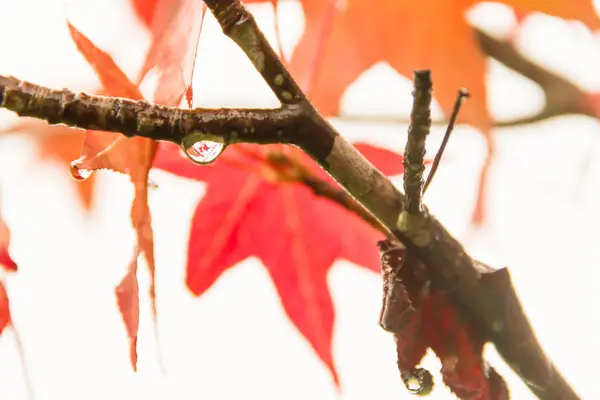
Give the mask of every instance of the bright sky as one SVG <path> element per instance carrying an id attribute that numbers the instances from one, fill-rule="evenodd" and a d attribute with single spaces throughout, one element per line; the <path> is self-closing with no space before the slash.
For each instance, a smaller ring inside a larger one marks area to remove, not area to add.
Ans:
<path id="1" fill-rule="evenodd" d="M 22 339 L 27 367 L 37 400 L 122 399 L 330 399 L 409 398 L 397 374 L 393 339 L 377 326 L 381 297 L 381 278 L 347 262 L 337 261 L 328 278 L 335 305 L 334 355 L 343 388 L 337 392 L 325 367 L 286 317 L 267 272 L 258 260 L 251 257 L 225 274 L 203 298 L 192 298 L 184 284 L 186 245 L 191 215 L 204 186 L 157 171 L 151 177 L 160 187 L 152 191 L 150 199 L 156 244 L 160 344 L 167 375 L 161 375 L 151 323 L 144 264 L 140 265 L 142 304 L 138 374 L 130 371 L 126 332 L 116 307 L 114 288 L 126 270 L 135 239 L 128 220 L 132 190 L 125 177 L 103 172 L 96 190 L 96 209 L 88 217 L 74 197 L 74 184 L 66 169 L 40 157 L 33 141 L 25 136 L 0 137 L 0 184 L 3 214 L 13 231 L 12 254 L 22 270 L 7 278 L 15 322 Z M 600 350 L 600 295 L 596 285 L 600 279 L 597 226 L 600 222 L 600 163 L 593 158 L 600 149 L 600 123 L 589 118 L 568 116 L 525 127 L 498 130 L 499 154 L 491 176 L 489 221 L 485 229 L 474 233 L 468 225 L 483 148 L 482 136 L 470 128 L 460 127 L 450 143 L 445 161 L 425 199 L 430 208 L 476 257 L 498 267 L 509 265 L 515 285 L 542 345 L 584 399 L 600 398 L 596 369 Z M 99 46 L 110 51 L 127 73 L 134 75 L 150 42 L 122 0 L 93 1 L 57 0 L 0 0 L 0 73 L 58 88 L 89 89 L 97 82 L 93 72 L 76 51 L 66 29 L 65 14 Z M 237 47 L 221 34 L 211 15 L 202 34 L 195 76 L 196 106 L 277 106 L 277 101 Z M 600 88 L 600 42 L 580 26 L 537 15 L 528 20 L 517 42 L 531 57 L 591 90 Z M 411 82 L 381 63 L 364 74 L 344 95 L 344 110 L 350 113 L 383 113 L 407 117 L 411 100 Z M 537 111 L 544 103 L 539 88 L 491 61 L 489 82 L 492 113 L 499 118 L 512 118 Z M 0 399 L 20 400 L 27 398 L 14 335 L 10 330 L 0 337 Z M 333 121 L 344 135 L 403 150 L 406 125 L 371 125 Z M 501 35 L 513 24 L 512 14 L 503 6 L 488 4 L 473 11 L 469 18 Z M 285 50 L 291 49 L 302 30 L 301 8 L 296 2 L 285 2 L 280 14 Z M 490 348 L 487 357 L 508 381 L 515 400 L 533 397 Z M 252 8 L 265 34 L 274 39 L 272 8 L 266 5 Z M 433 399 L 450 398 L 438 377 Z M 424 366 L 435 372 L 441 367 L 435 357 L 427 357 Z M 436 127 L 429 143 L 432 153 L 442 136 Z M 2 111 L 2 127 L 15 117 Z"/>

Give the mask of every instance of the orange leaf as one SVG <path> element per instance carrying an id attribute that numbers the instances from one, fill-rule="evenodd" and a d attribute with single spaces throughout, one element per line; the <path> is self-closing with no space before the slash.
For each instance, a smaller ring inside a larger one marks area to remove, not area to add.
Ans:
<path id="1" fill-rule="evenodd" d="M 340 98 L 346 89 L 359 75 L 379 61 L 386 61 L 402 75 L 411 78 L 414 70 L 425 68 L 432 69 L 435 81 L 434 94 L 445 113 L 449 115 L 460 87 L 466 87 L 472 93 L 472 100 L 465 104 L 461 117 L 464 122 L 469 123 L 487 133 L 491 124 L 487 108 L 485 82 L 485 59 L 477 43 L 472 28 L 466 23 L 465 12 L 481 0 L 449 0 L 441 2 L 437 0 L 383 0 L 376 3 L 366 0 L 348 0 L 342 3 L 322 0 L 301 0 L 306 18 L 305 31 L 290 61 L 290 68 L 293 74 L 304 87 L 310 83 L 311 74 L 315 74 L 314 81 L 310 88 L 310 98 L 322 114 L 333 115 L 338 114 Z M 592 0 L 563 0 L 549 1 L 527 0 L 500 0 L 520 13 L 536 11 L 563 18 L 579 20 L 592 29 L 600 29 L 600 21 L 592 5 Z M 320 52 L 317 72 L 313 70 L 315 52 Z M 271 2 L 272 0 L 249 0 L 244 3 Z M 336 11 L 331 12 L 332 3 Z"/>
<path id="2" fill-rule="evenodd" d="M 130 341 L 130 358 L 133 369 L 137 372 L 137 348 L 136 350 L 139 322 L 139 290 L 137 278 L 137 258 L 139 255 L 139 250 L 136 249 L 134 257 L 129 266 L 126 274 L 115 290 L 118 306 L 124 321 Z"/>
<path id="3" fill-rule="evenodd" d="M 134 8 L 140 19 L 145 25 L 150 26 L 154 17 L 156 9 L 156 5 L 159 0 L 132 0 Z"/>
<path id="4" fill-rule="evenodd" d="M 0 217 L 0 267 L 2 267 L 7 271 L 17 271 L 17 265 L 11 258 L 8 250 L 10 242 L 10 232 L 7 226 Z"/>
<path id="5" fill-rule="evenodd" d="M 97 47 L 86 37 L 72 25 L 68 22 L 68 26 L 71 36 L 75 43 L 79 52 L 83 55 L 87 62 L 91 65 L 98 76 L 107 95 L 122 97 L 138 100 L 143 98 L 137 86 L 131 83 L 121 69 L 117 66 L 112 57 Z"/>
<path id="6" fill-rule="evenodd" d="M 4 283 L 0 280 L 0 335 L 4 330 L 4 329 L 10 325 L 11 320 L 8 295 L 5 288 Z"/>
<path id="7" fill-rule="evenodd" d="M 25 118 L 19 120 L 13 125 L 2 131 L 2 133 L 20 133 L 29 134 L 38 144 L 40 148 L 40 158 L 55 160 L 64 166 L 63 170 L 67 171 L 70 164 L 73 160 L 79 157 L 81 150 L 81 144 L 84 131 L 61 125 L 48 125 L 46 121 Z M 92 175 L 90 178 L 75 185 L 79 197 L 85 209 L 90 211 L 93 205 L 93 195 L 95 178 Z"/>
<path id="8" fill-rule="evenodd" d="M 137 137 L 129 139 L 118 133 L 112 133 L 96 131 L 86 131 L 82 155 L 76 162 L 72 171 L 76 174 L 99 169 L 106 169 L 129 174 L 134 187 L 135 194 L 131 210 L 132 225 L 136 230 L 139 248 L 143 252 L 147 262 L 151 277 L 151 284 L 150 293 L 154 315 L 156 315 L 156 301 L 154 280 L 155 276 L 155 263 L 153 249 L 153 234 L 151 226 L 151 218 L 147 202 L 148 176 L 156 150 L 157 142 L 148 139 Z M 142 95 L 136 85 L 131 82 L 116 64 L 110 56 L 98 48 L 73 26 L 69 24 L 69 29 L 78 49 L 94 69 L 103 85 L 106 94 L 121 97 L 126 97 L 136 100 L 142 99 Z"/>
<path id="9" fill-rule="evenodd" d="M 411 77 L 415 69 L 431 69 L 434 77 L 434 95 L 446 115 L 450 115 L 459 88 L 467 87 L 472 97 L 463 107 L 459 119 L 481 130 L 488 140 L 488 156 L 481 172 L 477 204 L 473 216 L 474 223 L 481 223 L 484 217 L 483 204 L 485 204 L 486 178 L 494 151 L 490 135 L 492 120 L 488 109 L 485 81 L 486 65 L 484 56 L 477 42 L 473 29 L 467 23 L 464 12 L 481 0 L 383 0 L 376 2 L 365 0 L 348 0 L 342 3 L 322 0 L 302 0 L 306 19 L 305 31 L 289 63 L 290 70 L 308 92 L 310 98 L 318 110 L 326 116 L 338 114 L 341 97 L 349 86 L 365 71 L 377 62 L 386 61 L 402 75 Z M 591 29 L 600 29 L 600 21 L 592 5 L 592 0 L 561 0 L 549 1 L 527 0 L 504 0 L 500 2 L 513 7 L 520 12 L 542 12 L 559 17 L 580 20 Z M 335 11 L 331 12 L 333 4 Z"/>
<path id="10" fill-rule="evenodd" d="M 190 109 L 192 105 L 191 92 L 191 84 L 198 43 L 206 10 L 204 3 L 200 0 L 133 0 L 134 9 L 151 31 L 152 39 L 150 48 L 140 74 L 141 80 L 153 67 L 159 75 L 158 85 L 153 99 L 155 103 L 178 106 L 185 92 Z"/>

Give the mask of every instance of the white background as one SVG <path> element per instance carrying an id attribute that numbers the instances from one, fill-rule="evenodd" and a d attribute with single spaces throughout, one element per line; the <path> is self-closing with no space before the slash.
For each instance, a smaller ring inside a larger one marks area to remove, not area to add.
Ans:
<path id="1" fill-rule="evenodd" d="M 128 221 L 132 189 L 126 177 L 100 172 L 93 213 L 87 215 L 79 203 L 66 167 L 40 158 L 34 140 L 24 134 L 0 137 L 0 185 L 3 213 L 13 233 L 11 251 L 21 270 L 7 279 L 15 325 L 20 331 L 28 370 L 37 399 L 223 399 L 246 398 L 275 399 L 409 399 L 397 374 L 393 339 L 377 325 L 381 296 L 380 277 L 344 261 L 337 261 L 328 278 L 336 310 L 333 351 L 343 388 L 337 392 L 327 371 L 285 315 L 269 277 L 258 259 L 250 258 L 224 274 L 204 296 L 195 299 L 184 285 L 186 246 L 191 214 L 204 190 L 203 185 L 154 170 L 151 177 L 159 186 L 149 196 L 156 242 L 160 347 L 166 368 L 166 377 L 159 370 L 150 316 L 145 267 L 140 265 L 142 311 L 139 348 L 139 373 L 131 372 L 125 329 L 116 306 L 114 288 L 124 273 L 133 251 L 134 235 Z M 491 174 L 487 225 L 477 232 L 468 225 L 484 148 L 481 136 L 471 128 L 460 126 L 450 143 L 444 162 L 425 200 L 430 208 L 474 256 L 497 267 L 508 265 L 522 301 L 543 346 L 584 399 L 600 399 L 596 370 L 600 353 L 600 261 L 599 249 L 600 197 L 600 124 L 591 118 L 567 116 L 524 127 L 496 130 L 500 151 Z M 98 1 L 52 0 L 0 0 L 0 73 L 58 88 L 66 86 L 75 90 L 94 89 L 97 81 L 91 69 L 76 51 L 66 27 L 65 14 L 100 47 L 110 51 L 130 77 L 135 77 L 150 40 L 123 0 Z M 212 16 L 208 16 L 201 39 L 195 77 L 196 106 L 277 106 L 277 101 L 240 51 L 221 34 Z M 518 45 L 531 57 L 590 90 L 600 90 L 600 42 L 582 26 L 538 15 L 529 18 L 517 39 Z M 411 83 L 382 63 L 369 70 L 348 90 L 343 100 L 344 112 L 408 117 Z M 489 96 L 492 112 L 498 118 L 513 118 L 540 110 L 544 100 L 539 87 L 490 61 Z M 0 337 L 0 399 L 27 399 L 14 335 L 10 329 Z M 359 124 L 333 120 L 350 139 L 366 139 L 402 152 L 406 125 Z M 514 21 L 509 8 L 486 3 L 469 13 L 469 19 L 499 35 L 508 34 Z M 280 17 L 286 49 L 290 51 L 303 29 L 301 7 L 293 1 L 282 4 Z M 508 381 L 515 400 L 533 397 L 489 347 L 486 355 Z M 267 36 L 274 38 L 272 7 L 265 5 L 252 8 Z M 439 144 L 441 128 L 436 127 L 429 143 L 431 154 Z M 431 398 L 452 398 L 441 383 Z M 435 357 L 428 357 L 424 364 L 435 372 L 441 367 Z M 15 116 L 3 111 L 1 125 L 12 123 Z"/>

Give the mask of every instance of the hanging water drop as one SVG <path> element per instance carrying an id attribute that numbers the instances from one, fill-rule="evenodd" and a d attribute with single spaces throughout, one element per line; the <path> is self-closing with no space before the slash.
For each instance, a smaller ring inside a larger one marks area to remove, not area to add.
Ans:
<path id="1" fill-rule="evenodd" d="M 216 160 L 226 147 L 225 143 L 211 140 L 202 140 L 194 141 L 190 134 L 184 141 L 182 148 L 183 147 L 185 153 L 192 162 L 199 164 L 208 164 Z M 186 146 L 189 142 L 190 144 Z"/>
<path id="2" fill-rule="evenodd" d="M 85 180 L 90 177 L 93 171 L 88 169 L 82 168 L 79 166 L 83 163 L 81 158 L 74 161 L 70 164 L 70 174 L 73 179 L 77 181 L 81 181 Z"/>
<path id="3" fill-rule="evenodd" d="M 425 369 L 421 368 L 416 368 L 412 370 L 400 370 L 403 382 L 408 391 L 416 395 L 425 396 L 430 394 L 433 388 L 433 378 L 430 372 Z"/>

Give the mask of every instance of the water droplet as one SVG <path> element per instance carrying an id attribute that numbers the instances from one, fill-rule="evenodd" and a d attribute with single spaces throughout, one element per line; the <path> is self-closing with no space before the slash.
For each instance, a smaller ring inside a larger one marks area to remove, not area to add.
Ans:
<path id="1" fill-rule="evenodd" d="M 70 174 L 73 179 L 77 181 L 81 181 L 85 180 L 90 177 L 93 171 L 91 170 L 85 169 L 80 167 L 81 162 L 82 164 L 82 160 L 81 158 L 74 161 L 70 164 Z"/>
<path id="2" fill-rule="evenodd" d="M 184 149 L 184 151 L 188 157 L 195 163 L 200 164 L 207 164 L 215 161 L 225 148 L 225 144 L 220 142 L 216 142 L 205 140 L 201 140 Z"/>
<path id="3" fill-rule="evenodd" d="M 433 388 L 433 378 L 431 374 L 426 370 L 422 368 L 416 368 L 412 370 L 401 370 L 402 379 L 406 387 L 411 393 L 424 396 L 430 394 Z"/>

